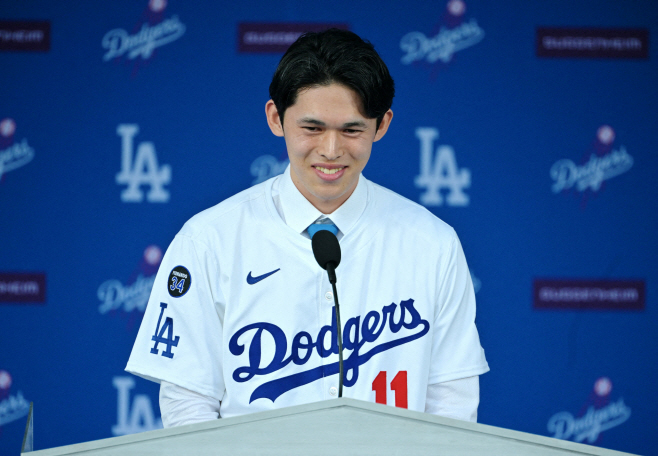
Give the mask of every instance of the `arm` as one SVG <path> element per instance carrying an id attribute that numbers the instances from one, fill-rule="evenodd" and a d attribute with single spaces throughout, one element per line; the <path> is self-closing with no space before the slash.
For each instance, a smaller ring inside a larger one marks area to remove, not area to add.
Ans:
<path id="1" fill-rule="evenodd" d="M 428 385 L 425 409 L 425 412 L 450 418 L 473 422 L 477 422 L 477 411 L 479 403 L 479 375 L 466 378 Z"/>
<path id="2" fill-rule="evenodd" d="M 479 376 L 489 370 L 480 342 L 475 322 L 476 307 L 474 291 L 469 271 L 460 242 L 456 236 L 452 240 L 450 250 L 440 258 L 442 263 L 437 301 L 439 307 L 434 323 L 434 344 L 426 400 L 425 412 L 452 418 L 475 422 L 477 418 L 477 410 L 479 403 Z"/>
<path id="3" fill-rule="evenodd" d="M 202 395 L 168 382 L 162 381 L 160 386 L 159 401 L 163 424 L 165 428 L 202 422 L 217 419 L 219 418 L 220 402 L 211 397 Z"/>
<path id="4" fill-rule="evenodd" d="M 163 423 L 165 427 L 217 418 L 219 406 L 225 390 L 223 380 L 222 361 L 222 321 L 224 298 L 216 282 L 210 278 L 219 276 L 218 268 L 209 248 L 187 235 L 178 233 L 164 257 L 153 286 L 148 304 L 126 370 L 130 372 L 160 384 Z M 208 407 L 199 407 L 199 398 L 215 398 L 215 416 Z M 192 397 L 194 406 L 188 409 L 184 405 L 186 395 Z M 175 270 L 179 272 L 185 267 L 185 277 L 173 275 Z M 197 417 L 192 415 L 192 411 L 197 409 L 202 413 Z"/>

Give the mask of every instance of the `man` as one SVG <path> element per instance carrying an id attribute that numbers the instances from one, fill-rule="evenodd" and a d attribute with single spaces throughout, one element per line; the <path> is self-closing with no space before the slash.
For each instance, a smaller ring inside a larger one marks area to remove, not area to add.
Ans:
<path id="1" fill-rule="evenodd" d="M 338 384 L 338 351 L 333 296 L 326 272 L 318 266 L 311 249 L 311 236 L 322 228 L 336 233 L 342 249 L 342 261 L 337 271 L 345 363 L 344 396 L 475 421 L 479 399 L 478 376 L 489 370 L 476 329 L 474 292 L 463 252 L 454 230 L 420 206 L 365 179 L 361 174 L 370 157 L 372 145 L 386 134 L 392 120 L 393 81 L 374 47 L 351 32 L 333 30 L 303 35 L 287 50 L 274 75 L 265 109 L 268 124 L 273 133 L 284 138 L 291 164 L 284 174 L 250 188 L 193 217 L 176 236 L 163 259 L 126 371 L 161 383 L 160 404 L 165 427 L 335 398 Z"/>

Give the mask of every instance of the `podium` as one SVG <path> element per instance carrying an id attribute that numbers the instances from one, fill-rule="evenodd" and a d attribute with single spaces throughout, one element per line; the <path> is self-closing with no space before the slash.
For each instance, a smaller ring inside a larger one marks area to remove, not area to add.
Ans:
<path id="1" fill-rule="evenodd" d="M 236 417 L 59 447 L 40 451 L 21 453 L 26 456 L 101 455 L 105 456 L 220 455 L 340 455 L 347 454 L 370 455 L 446 455 L 463 456 L 470 455 L 505 456 L 592 455 L 609 456 L 630 454 L 476 423 L 467 422 L 346 398 L 336 399 Z"/>

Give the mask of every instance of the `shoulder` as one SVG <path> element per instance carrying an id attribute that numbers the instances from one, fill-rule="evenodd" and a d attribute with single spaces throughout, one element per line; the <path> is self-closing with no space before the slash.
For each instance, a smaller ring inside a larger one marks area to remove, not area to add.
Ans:
<path id="1" fill-rule="evenodd" d="M 370 214 L 372 218 L 369 223 L 376 223 L 380 221 L 387 226 L 389 230 L 393 230 L 405 236 L 414 236 L 433 245 L 437 243 L 451 243 L 458 238 L 454 229 L 423 206 L 400 195 L 391 190 L 369 181 L 373 195 L 374 209 Z"/>
<path id="2" fill-rule="evenodd" d="M 268 207 L 266 200 L 268 193 L 268 188 L 276 177 L 242 191 L 211 207 L 191 217 L 184 225 L 176 236 L 184 236 L 203 243 L 208 243 L 209 238 L 214 238 L 223 232 L 235 230 L 248 225 L 250 220 L 257 218 L 262 218 L 267 215 Z"/>

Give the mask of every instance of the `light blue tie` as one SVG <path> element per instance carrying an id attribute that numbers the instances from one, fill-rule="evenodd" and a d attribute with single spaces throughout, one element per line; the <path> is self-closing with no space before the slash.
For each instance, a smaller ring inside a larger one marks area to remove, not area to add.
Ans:
<path id="1" fill-rule="evenodd" d="M 325 230 L 329 231 L 336 235 L 338 234 L 338 229 L 336 225 L 332 223 L 317 223 L 317 222 L 310 225 L 307 229 L 308 234 L 312 238 L 318 231 Z M 323 219 L 324 221 L 329 219 Z"/>

